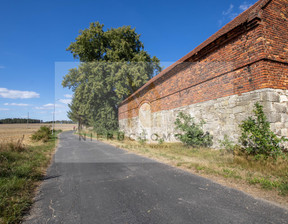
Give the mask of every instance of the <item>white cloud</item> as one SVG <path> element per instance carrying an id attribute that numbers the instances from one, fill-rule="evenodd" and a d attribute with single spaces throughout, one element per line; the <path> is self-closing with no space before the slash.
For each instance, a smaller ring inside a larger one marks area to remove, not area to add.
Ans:
<path id="1" fill-rule="evenodd" d="M 40 107 L 35 107 L 35 109 L 40 110 L 44 110 L 48 108 Z"/>
<path id="2" fill-rule="evenodd" d="M 218 25 L 219 27 L 223 25 L 223 24 L 228 22 L 232 20 L 236 17 L 241 13 L 246 10 L 251 6 L 254 4 L 249 3 L 246 1 L 244 1 L 238 8 L 236 7 L 232 4 L 230 4 L 228 9 L 224 11 L 222 11 L 222 18 L 218 20 Z"/>
<path id="3" fill-rule="evenodd" d="M 223 15 L 228 15 L 232 13 L 234 6 L 233 4 L 230 4 L 230 6 L 228 10 L 222 12 Z"/>
<path id="4" fill-rule="evenodd" d="M 73 99 L 59 99 L 59 103 L 60 102 L 64 104 L 70 104 L 72 100 Z"/>
<path id="5" fill-rule="evenodd" d="M 235 18 L 238 14 L 234 12 L 234 5 L 232 4 L 230 4 L 229 8 L 227 10 L 223 11 L 222 12 L 222 19 L 218 20 L 218 25 L 219 27 L 223 25 L 223 24 L 229 20 L 229 21 Z"/>
<path id="6" fill-rule="evenodd" d="M 29 104 L 17 103 L 6 103 L 3 105 L 8 106 L 29 106 Z"/>
<path id="7" fill-rule="evenodd" d="M 240 5 L 239 8 L 240 10 L 245 11 L 246 10 L 254 4 L 247 3 L 246 1 Z"/>
<path id="8" fill-rule="evenodd" d="M 0 111 L 9 111 L 9 109 L 5 108 L 0 108 Z"/>
<path id="9" fill-rule="evenodd" d="M 43 105 L 43 107 L 49 108 L 53 107 L 54 109 L 54 104 L 52 103 L 47 104 Z M 55 106 L 56 108 L 56 103 Z"/>
<path id="10" fill-rule="evenodd" d="M 73 97 L 72 93 L 71 95 L 69 94 L 65 94 L 64 96 L 65 98 L 69 98 L 69 99 Z"/>
<path id="11" fill-rule="evenodd" d="M 41 95 L 37 93 L 32 91 L 24 91 L 14 90 L 10 90 L 6 88 L 0 88 L 0 97 L 4 98 L 17 99 L 24 99 L 35 98 L 39 98 L 40 96 Z"/>
<path id="12" fill-rule="evenodd" d="M 38 107 L 35 107 L 35 109 L 40 110 L 49 110 L 54 109 L 54 104 L 53 103 L 49 103 L 42 106 Z M 55 104 L 55 108 L 63 108 L 63 105 L 57 104 Z"/>

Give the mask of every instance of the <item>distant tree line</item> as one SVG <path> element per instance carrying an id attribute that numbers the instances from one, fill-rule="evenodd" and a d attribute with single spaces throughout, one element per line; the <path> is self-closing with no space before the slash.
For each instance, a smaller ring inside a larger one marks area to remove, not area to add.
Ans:
<path id="1" fill-rule="evenodd" d="M 53 123 L 62 124 L 74 124 L 76 123 L 70 120 L 57 120 Z M 47 121 L 42 123 L 51 123 L 52 125 L 53 121 Z"/>
<path id="2" fill-rule="evenodd" d="M 27 123 L 27 118 L 5 118 L 7 119 L 2 119 L 0 120 L 0 124 L 7 124 L 22 123 Z M 41 123 L 44 121 L 37 119 L 30 119 L 29 117 L 28 123 Z"/>
<path id="3" fill-rule="evenodd" d="M 0 119 L 0 124 L 15 124 L 15 123 L 19 124 L 23 123 L 27 123 L 27 118 L 6 118 L 4 119 Z M 47 124 L 51 123 L 52 125 L 53 121 L 47 121 L 43 122 L 43 120 L 35 119 L 30 119 L 29 117 L 28 123 L 49 123 Z M 74 122 L 70 120 L 56 120 L 55 123 L 60 124 L 73 124 Z"/>

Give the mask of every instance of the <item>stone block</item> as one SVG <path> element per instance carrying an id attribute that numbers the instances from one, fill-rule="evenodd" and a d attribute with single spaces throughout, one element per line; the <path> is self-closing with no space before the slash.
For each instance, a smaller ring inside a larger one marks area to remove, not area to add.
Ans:
<path id="1" fill-rule="evenodd" d="M 282 115 L 281 113 L 281 122 L 284 123 L 288 122 L 288 114 L 287 113 L 283 113 Z"/>
<path id="2" fill-rule="evenodd" d="M 239 99 L 241 103 L 246 102 L 246 104 L 249 102 L 254 101 L 258 99 L 260 100 L 260 96 L 259 93 L 248 93 L 244 95 L 244 93 Z"/>
<path id="3" fill-rule="evenodd" d="M 288 96 L 286 95 L 280 95 L 280 100 L 281 104 L 283 102 L 288 102 Z"/>
<path id="4" fill-rule="evenodd" d="M 286 105 L 279 103 L 275 103 L 274 106 L 275 112 L 278 113 L 287 113 L 287 109 Z"/>
<path id="5" fill-rule="evenodd" d="M 233 111 L 233 114 L 241 113 L 245 111 L 245 107 L 243 106 L 237 106 L 235 107 L 234 107 L 232 111 Z"/>
<path id="6" fill-rule="evenodd" d="M 280 129 L 285 128 L 285 126 L 283 122 L 278 122 L 274 124 L 275 128 L 276 129 Z"/>
<path id="7" fill-rule="evenodd" d="M 281 115 L 277 113 L 269 113 L 271 114 L 267 114 L 267 118 L 270 123 L 282 122 L 281 121 Z"/>
<path id="8" fill-rule="evenodd" d="M 281 136 L 288 137 L 288 129 L 284 128 L 286 129 L 281 129 Z"/>
<path id="9" fill-rule="evenodd" d="M 264 101 L 276 102 L 280 102 L 280 98 L 279 94 L 275 91 L 271 91 L 273 92 L 262 92 L 261 95 L 261 100 Z"/>

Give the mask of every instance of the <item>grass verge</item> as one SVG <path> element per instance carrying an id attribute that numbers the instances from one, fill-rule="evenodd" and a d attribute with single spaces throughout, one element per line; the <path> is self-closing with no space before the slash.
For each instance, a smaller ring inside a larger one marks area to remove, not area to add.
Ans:
<path id="1" fill-rule="evenodd" d="M 20 223 L 24 214 L 26 213 L 31 206 L 35 190 L 39 183 L 44 177 L 45 171 L 50 162 L 52 155 L 53 154 L 58 133 L 56 132 L 54 136 L 46 142 L 35 146 L 23 146 L 19 141 L 0 144 L 0 223 L 6 224 L 13 223 Z"/>

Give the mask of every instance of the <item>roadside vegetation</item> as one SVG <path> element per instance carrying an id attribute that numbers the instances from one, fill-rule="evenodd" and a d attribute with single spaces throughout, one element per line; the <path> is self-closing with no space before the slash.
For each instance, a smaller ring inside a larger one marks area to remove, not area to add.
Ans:
<path id="1" fill-rule="evenodd" d="M 145 138 L 145 130 L 142 131 L 141 135 L 135 140 L 124 137 L 124 133 L 118 131 L 96 132 L 90 131 L 85 133 L 85 135 L 96 138 L 100 140 L 135 153 L 139 154 L 182 168 L 210 177 L 216 177 L 232 183 L 250 186 L 274 192 L 277 192 L 278 196 L 288 198 L 288 155 L 284 146 L 287 139 L 278 137 L 270 130 L 270 125 L 263 111 L 263 107 L 257 102 L 254 108 L 254 115 L 243 121 L 239 126 L 241 130 L 241 135 L 238 145 L 232 142 L 227 135 L 220 141 L 221 149 L 217 150 L 207 147 L 212 144 L 212 136 L 208 133 L 203 131 L 201 124 L 195 123 L 192 117 L 183 113 L 179 114 L 174 126 L 180 132 L 176 134 L 180 142 L 176 143 L 168 143 L 159 137 L 157 142 L 149 144 Z"/>
<path id="2" fill-rule="evenodd" d="M 57 138 L 57 134 L 61 131 L 56 131 L 52 136 L 50 127 L 41 127 L 31 138 L 39 142 L 31 146 L 23 144 L 23 139 L 24 137 L 18 140 L 0 143 L 0 223 L 20 223 L 23 216 L 31 206 L 35 190 L 39 183 L 43 178 L 47 167 L 50 162 Z"/>

